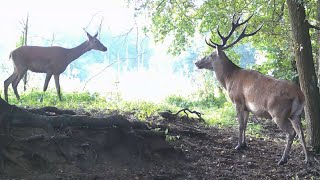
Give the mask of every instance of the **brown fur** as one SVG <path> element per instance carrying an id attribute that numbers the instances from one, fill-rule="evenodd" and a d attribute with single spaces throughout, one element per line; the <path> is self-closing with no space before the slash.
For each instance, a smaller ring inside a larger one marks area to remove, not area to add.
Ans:
<path id="1" fill-rule="evenodd" d="M 288 156 L 294 138 L 298 133 L 305 155 L 305 159 L 308 163 L 308 156 L 302 128 L 300 116 L 303 110 L 305 100 L 302 92 L 298 86 L 290 82 L 283 80 L 279 80 L 272 77 L 264 75 L 256 71 L 243 69 L 232 63 L 219 46 L 212 54 L 196 62 L 196 66 L 201 70 L 202 68 L 215 71 L 216 76 L 219 81 L 227 91 L 230 98 L 236 108 L 239 125 L 239 140 L 236 149 L 240 149 L 246 147 L 245 131 L 246 129 L 249 112 L 250 112 L 260 117 L 264 117 L 269 119 L 273 119 L 282 130 L 288 134 L 287 144 L 284 152 L 279 164 L 283 164 L 287 162 Z"/>
<path id="2" fill-rule="evenodd" d="M 55 46 L 50 47 L 32 46 L 23 46 L 18 48 L 11 52 L 9 58 L 12 58 L 14 66 L 14 72 L 9 78 L 4 81 L 4 88 L 5 98 L 8 103 L 8 87 L 12 82 L 12 87 L 17 98 L 20 99 L 17 89 L 18 84 L 28 70 L 39 73 L 46 73 L 46 77 L 44 85 L 43 91 L 46 91 L 47 87 L 52 75 L 54 75 L 55 83 L 58 95 L 60 100 L 61 100 L 60 84 L 59 79 L 60 74 L 64 72 L 66 68 L 70 63 L 78 58 L 85 53 L 93 49 L 101 51 L 107 51 L 107 48 L 96 38 L 97 34 L 94 37 L 87 33 L 88 40 L 76 47 L 71 49 Z"/>

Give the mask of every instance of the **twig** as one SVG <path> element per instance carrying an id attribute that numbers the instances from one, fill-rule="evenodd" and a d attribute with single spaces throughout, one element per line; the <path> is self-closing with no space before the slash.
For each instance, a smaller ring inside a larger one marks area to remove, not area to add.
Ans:
<path id="1" fill-rule="evenodd" d="M 101 13 L 103 11 L 99 11 L 94 14 L 92 16 L 89 22 L 86 27 L 85 27 L 82 29 L 87 29 L 90 25 L 93 20 L 97 14 Z"/>
<path id="2" fill-rule="evenodd" d="M 83 90 L 86 88 L 87 83 L 97 76 L 101 74 L 103 72 L 108 68 L 114 64 L 119 61 L 122 62 L 123 60 L 130 59 L 135 59 L 140 56 L 145 55 L 143 54 L 149 53 L 149 51 L 145 51 L 142 53 L 137 55 L 136 57 L 132 58 L 125 58 L 117 60 L 111 63 L 105 67 L 96 74 L 91 77 L 86 81 L 84 85 Z"/>
<path id="3" fill-rule="evenodd" d="M 158 5 L 156 8 L 157 11 L 159 7 L 163 4 L 165 0 L 162 0 Z"/>
<path id="4" fill-rule="evenodd" d="M 319 164 L 320 164 L 319 160 L 316 159 L 318 158 L 314 157 L 314 160 Z"/>
<path id="5" fill-rule="evenodd" d="M 108 65 L 96 74 L 88 79 L 85 83 L 83 89 L 83 91 L 86 87 L 87 83 L 97 76 L 101 74 L 103 72 L 109 67 L 113 65 L 115 63 L 119 61 L 117 60 Z"/>

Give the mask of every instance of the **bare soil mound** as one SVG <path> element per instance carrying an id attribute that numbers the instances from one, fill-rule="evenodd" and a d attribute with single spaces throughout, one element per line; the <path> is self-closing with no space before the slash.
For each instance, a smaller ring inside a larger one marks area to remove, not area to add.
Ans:
<path id="1" fill-rule="evenodd" d="M 287 164 L 282 166 L 277 165 L 285 146 L 285 137 L 271 121 L 252 120 L 257 123 L 263 123 L 264 130 L 262 138 L 247 137 L 249 146 L 246 150 L 240 151 L 234 150 L 237 140 L 237 130 L 232 128 L 220 128 L 208 126 L 199 119 L 180 116 L 164 118 L 160 116 L 149 117 L 145 122 L 138 122 L 129 114 L 121 116 L 113 114 L 101 115 L 101 117 L 107 116 L 118 117 L 124 122 L 123 116 L 130 124 L 130 130 L 116 125 L 105 127 L 90 127 L 82 125 L 73 127 L 63 125 L 54 127 L 55 136 L 47 136 L 45 131 L 40 128 L 13 127 L 9 136 L 4 134 L 0 136 L 1 155 L 0 160 L 1 179 L 63 179 L 71 179 L 96 180 L 103 179 L 152 179 L 157 180 L 164 179 L 291 179 L 295 178 L 304 179 L 320 179 L 320 156 L 310 151 L 312 164 L 308 165 L 303 163 L 304 157 L 301 146 L 298 142 L 293 145 L 290 158 Z M 43 116 L 60 116 L 64 114 L 70 114 L 66 117 L 82 114 L 84 119 L 91 118 L 91 114 L 80 111 L 65 111 L 50 109 L 30 110 L 28 111 Z"/>

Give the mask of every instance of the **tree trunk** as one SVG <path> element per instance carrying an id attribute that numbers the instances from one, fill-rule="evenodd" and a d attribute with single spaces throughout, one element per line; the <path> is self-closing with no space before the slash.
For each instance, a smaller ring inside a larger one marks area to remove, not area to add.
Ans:
<path id="1" fill-rule="evenodd" d="M 24 25 L 24 36 L 23 34 L 24 40 L 23 45 L 26 46 L 27 46 L 28 38 L 29 22 L 29 15 L 27 15 L 26 21 Z M 28 78 L 27 80 L 28 72 L 26 72 L 23 79 L 24 85 L 24 90 L 25 92 L 27 88 Z"/>
<path id="2" fill-rule="evenodd" d="M 320 76 L 320 48 L 317 49 L 316 66 L 316 71 L 318 79 L 318 80 L 319 81 Z M 317 26 L 319 26 L 320 24 L 320 0 L 318 0 L 317 3 L 317 22 L 318 20 Z M 317 42 L 319 48 L 320 42 L 320 31 L 317 31 Z M 319 82 L 318 81 L 318 84 L 319 84 Z"/>
<path id="3" fill-rule="evenodd" d="M 298 73 L 299 74 L 300 86 L 305 96 L 306 101 L 305 106 L 305 112 L 307 124 L 307 142 L 317 150 L 320 150 L 320 108 L 319 104 L 320 100 L 319 90 L 317 86 L 317 78 L 313 61 L 311 41 L 309 31 L 309 25 L 306 20 L 306 16 L 304 7 L 302 2 L 293 0 L 287 0 L 288 10 L 289 10 L 290 22 L 292 30 L 292 34 L 294 41 L 294 49 Z"/>

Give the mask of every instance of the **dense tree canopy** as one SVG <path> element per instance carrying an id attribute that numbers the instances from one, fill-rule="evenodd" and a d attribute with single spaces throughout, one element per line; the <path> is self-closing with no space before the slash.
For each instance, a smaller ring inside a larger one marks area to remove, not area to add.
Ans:
<path id="1" fill-rule="evenodd" d="M 208 0 L 204 1 L 184 0 L 127 0 L 136 7 L 137 16 L 143 14 L 153 22 L 145 29 L 154 35 L 157 42 L 162 42 L 166 40 L 171 41 L 169 52 L 176 55 L 190 48 L 200 41 L 204 43 L 205 37 L 210 37 L 216 42 L 221 42 L 216 32 L 217 26 L 224 35 L 228 32 L 230 27 L 232 17 L 234 13 L 241 14 L 243 18 L 254 15 L 248 26 L 248 31 L 252 31 L 258 27 L 262 22 L 264 25 L 261 31 L 251 38 L 245 39 L 239 44 L 243 44 L 249 42 L 253 44 L 254 48 L 263 51 L 267 60 L 263 66 L 255 67 L 264 73 L 271 73 L 276 77 L 292 80 L 297 76 L 294 60 L 294 55 L 292 49 L 292 39 L 290 35 L 290 26 L 286 2 L 283 0 L 272 0 L 266 1 L 260 0 L 256 1 L 238 0 L 216 1 Z M 316 19 L 316 1 L 310 1 L 305 4 L 308 20 L 312 22 Z M 312 35 L 316 35 L 313 30 Z M 312 44 L 315 46 L 315 42 Z"/>

